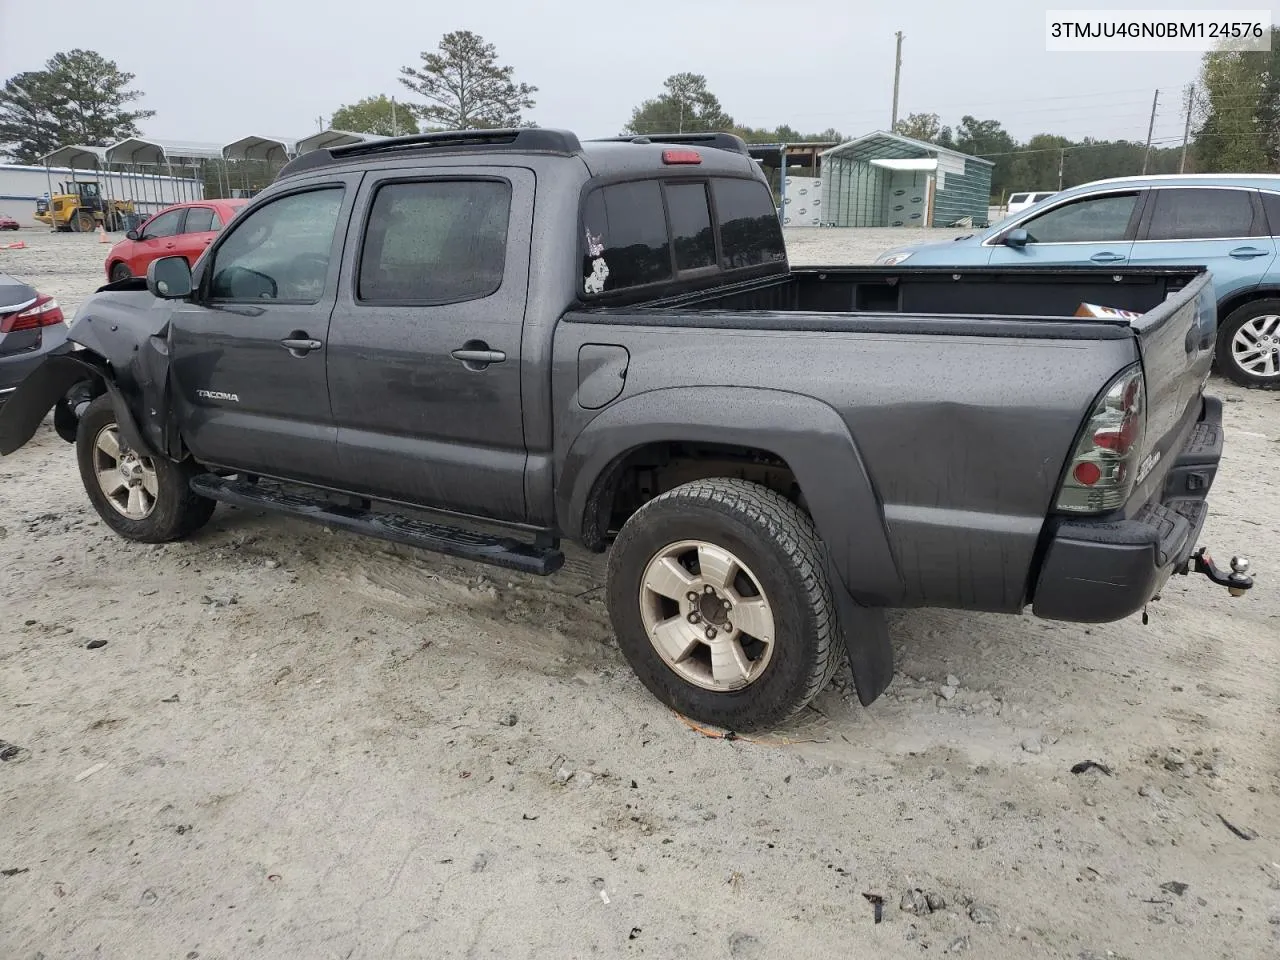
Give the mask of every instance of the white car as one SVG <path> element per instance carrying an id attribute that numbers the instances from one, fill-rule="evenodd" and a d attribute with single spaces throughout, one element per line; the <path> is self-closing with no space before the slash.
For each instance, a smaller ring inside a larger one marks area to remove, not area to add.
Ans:
<path id="1" fill-rule="evenodd" d="M 1009 217 L 1018 213 L 1033 205 L 1054 195 L 1055 191 L 1048 192 L 1023 192 L 1011 194 L 1008 199 L 1006 213 Z"/>

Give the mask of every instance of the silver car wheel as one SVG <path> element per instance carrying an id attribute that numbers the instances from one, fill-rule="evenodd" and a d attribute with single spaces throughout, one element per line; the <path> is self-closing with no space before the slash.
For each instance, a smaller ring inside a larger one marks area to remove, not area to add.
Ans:
<path id="1" fill-rule="evenodd" d="M 1240 369 L 1258 377 L 1280 377 L 1280 315 L 1263 315 L 1244 322 L 1232 337 L 1231 347 L 1232 359 Z"/>
<path id="2" fill-rule="evenodd" d="M 158 480 L 152 461 L 122 446 L 116 424 L 108 424 L 99 431 L 94 440 L 93 457 L 94 471 L 99 487 L 112 507 L 121 515 L 132 521 L 145 520 L 154 511 L 158 494 Z"/>

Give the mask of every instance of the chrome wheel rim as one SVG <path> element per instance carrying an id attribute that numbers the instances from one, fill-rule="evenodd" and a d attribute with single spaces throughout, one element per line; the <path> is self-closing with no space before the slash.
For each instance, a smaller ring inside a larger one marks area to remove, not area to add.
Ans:
<path id="1" fill-rule="evenodd" d="M 1280 377 L 1280 315 L 1263 315 L 1244 322 L 1232 337 L 1231 349 L 1234 362 L 1242 370 L 1257 377 Z"/>
<path id="2" fill-rule="evenodd" d="M 714 692 L 738 691 L 759 679 L 771 660 L 776 640 L 774 612 L 759 579 L 741 559 L 722 547 L 701 540 L 683 540 L 664 547 L 650 560 L 641 579 L 639 600 L 643 624 L 652 645 L 665 664 L 685 681 Z"/>
<path id="3" fill-rule="evenodd" d="M 99 488 L 115 511 L 129 520 L 138 521 L 145 520 L 154 511 L 158 494 L 158 479 L 151 459 L 140 456 L 122 445 L 116 424 L 108 424 L 99 430 L 94 440 L 93 451 L 94 472 Z"/>

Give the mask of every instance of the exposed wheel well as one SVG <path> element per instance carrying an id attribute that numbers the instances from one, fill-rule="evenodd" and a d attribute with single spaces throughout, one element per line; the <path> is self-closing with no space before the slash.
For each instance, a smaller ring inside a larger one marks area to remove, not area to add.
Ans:
<path id="1" fill-rule="evenodd" d="M 634 449 L 614 460 L 595 481 L 584 511 L 581 542 L 591 550 L 604 550 L 610 532 L 619 529 L 634 512 L 647 501 L 681 484 L 714 477 L 732 477 L 758 483 L 781 494 L 807 512 L 807 507 L 793 471 L 783 458 L 767 450 L 733 445 L 672 441 L 650 444 Z"/>
<path id="2" fill-rule="evenodd" d="M 1234 311 L 1251 302 L 1264 299 L 1280 298 L 1280 287 L 1267 287 L 1248 290 L 1221 301 L 1218 306 L 1218 322 L 1220 323 Z"/>

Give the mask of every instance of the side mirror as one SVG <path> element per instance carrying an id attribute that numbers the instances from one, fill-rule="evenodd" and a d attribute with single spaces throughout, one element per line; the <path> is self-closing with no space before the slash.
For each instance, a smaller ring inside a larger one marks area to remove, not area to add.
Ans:
<path id="1" fill-rule="evenodd" d="M 140 235 L 139 231 L 135 229 L 131 229 L 125 233 L 125 238 L 131 241 L 136 241 L 140 239 Z"/>
<path id="2" fill-rule="evenodd" d="M 148 291 L 155 297 L 161 299 L 181 299 L 189 296 L 193 288 L 190 268 L 185 258 L 181 256 L 169 256 L 152 261 L 147 270 L 146 283 Z"/>
<path id="3" fill-rule="evenodd" d="M 1022 228 L 1016 228 L 1008 232 L 1004 237 L 1002 241 L 1004 245 L 1018 249 L 1025 247 L 1030 238 L 1028 232 Z"/>

